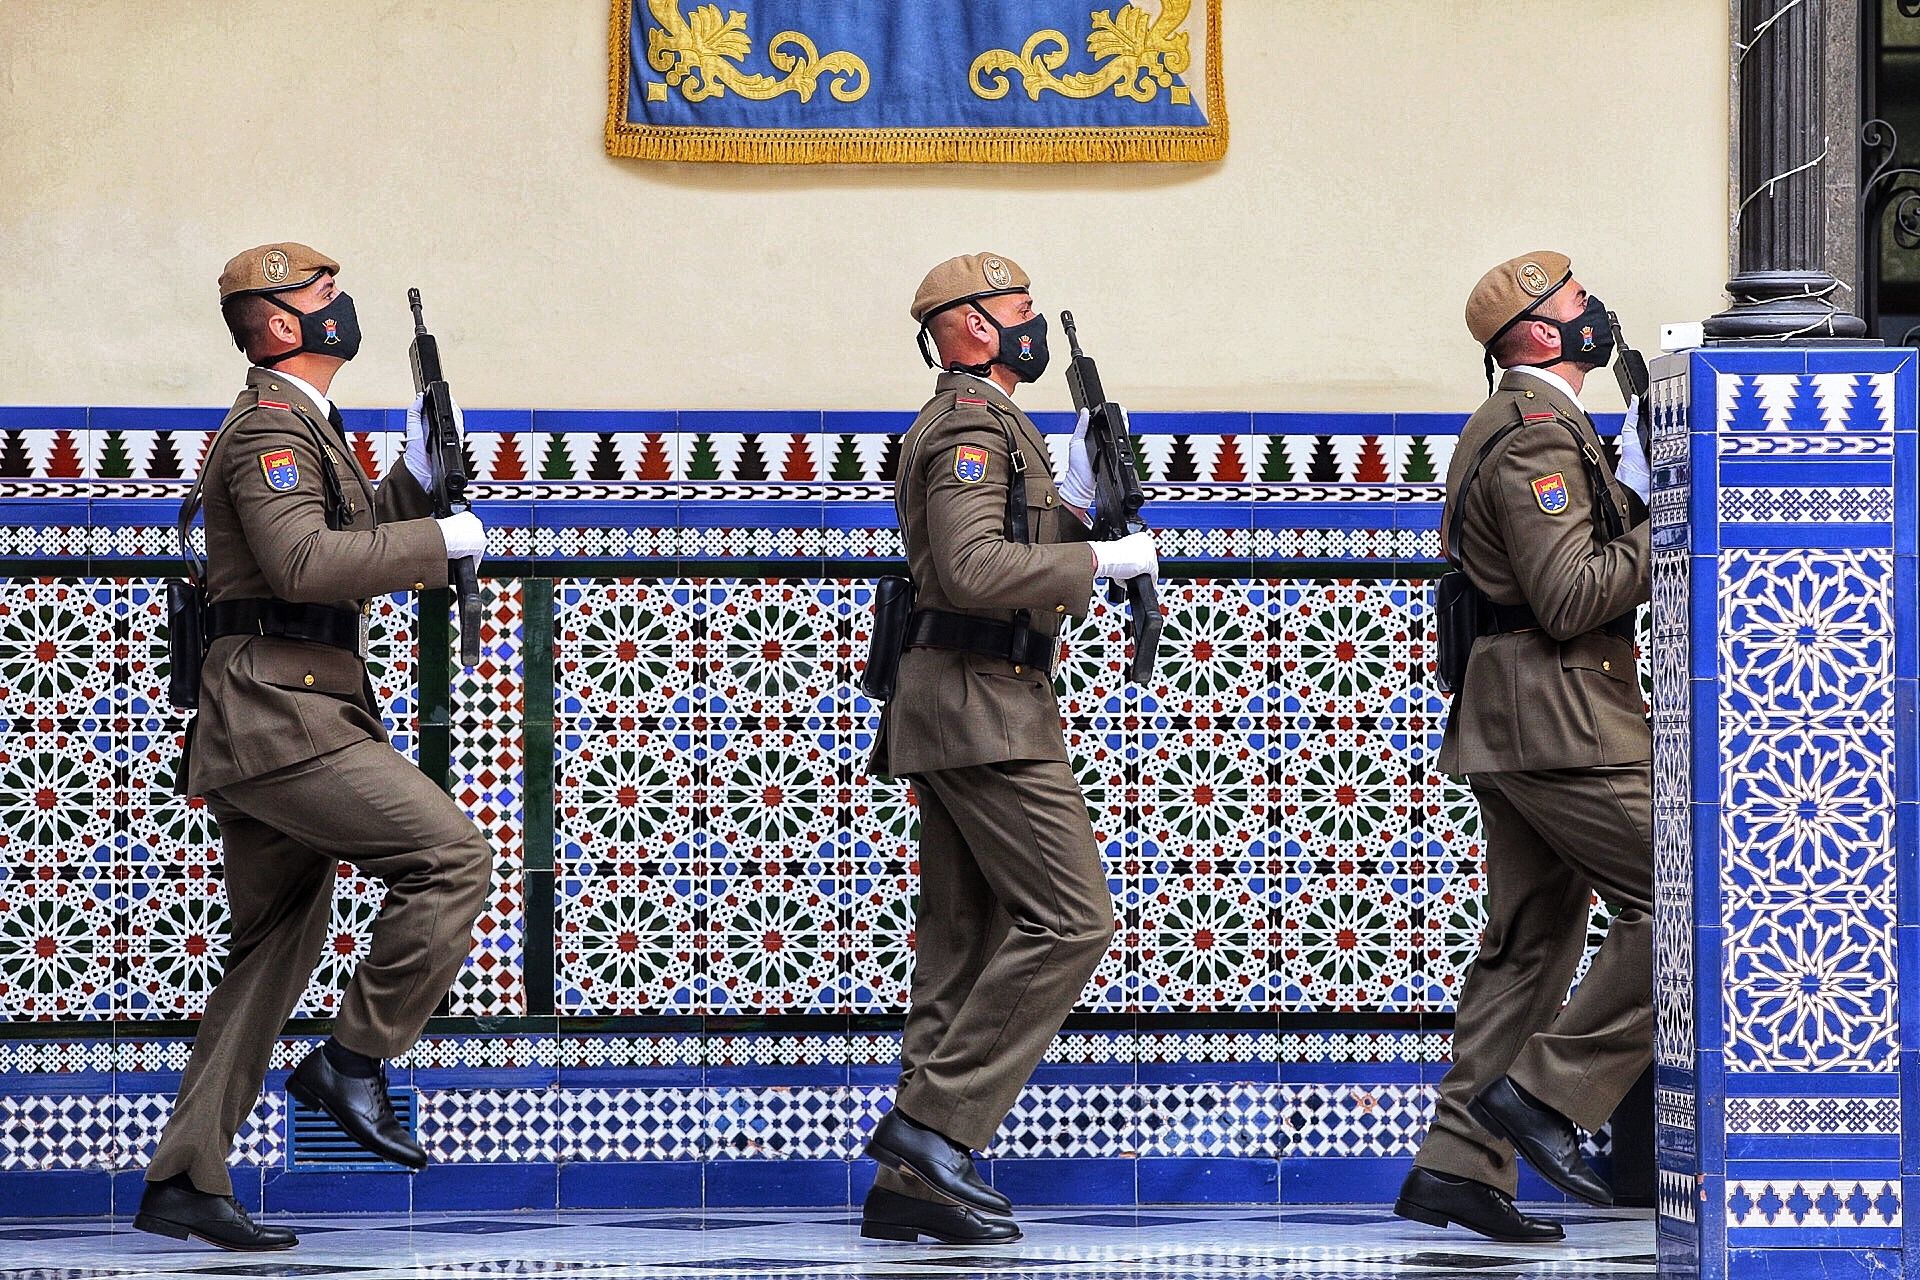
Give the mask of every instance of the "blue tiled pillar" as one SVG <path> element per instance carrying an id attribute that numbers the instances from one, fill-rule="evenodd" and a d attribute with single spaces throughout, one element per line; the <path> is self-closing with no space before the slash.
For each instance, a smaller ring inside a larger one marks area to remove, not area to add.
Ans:
<path id="1" fill-rule="evenodd" d="M 1878 1276 L 1920 1273 L 1920 1237 L 1905 1230 L 1919 1184 L 1920 884 L 1915 855 L 1920 769 L 1916 761 L 1916 352 L 1882 347 L 1711 348 L 1663 358 L 1655 366 L 1653 634 L 1659 1239 L 1663 1264 L 1704 1277 Z"/>

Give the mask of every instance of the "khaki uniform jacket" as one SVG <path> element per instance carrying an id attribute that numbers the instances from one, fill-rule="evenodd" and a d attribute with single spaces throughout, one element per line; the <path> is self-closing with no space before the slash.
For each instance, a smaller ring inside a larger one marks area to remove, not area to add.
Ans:
<path id="1" fill-rule="evenodd" d="M 1032 421 L 992 382 L 966 374 L 946 373 L 903 442 L 895 496 L 917 607 L 1011 622 L 1016 609 L 1030 610 L 1033 631 L 1055 637 L 1063 619 L 1087 614 L 1094 585 L 1094 558 L 1083 521 L 1063 504 L 1054 485 L 1046 442 Z M 1005 659 L 953 650 L 910 649 L 901 658 L 896 695 L 883 714 L 874 759 L 877 773 L 899 776 L 1013 760 L 1063 761 L 1067 758 L 1058 702 L 1050 678 L 1029 667 L 1019 672 Z M 1009 429 L 1024 457 L 1030 546 L 1008 541 Z M 985 452 L 984 474 L 972 481 L 959 456 L 963 448 Z"/>
<path id="2" fill-rule="evenodd" d="M 290 404 L 318 426 L 317 431 L 290 409 L 259 408 L 227 426 L 210 452 L 204 496 L 209 602 L 270 597 L 361 612 L 370 596 L 446 586 L 448 574 L 445 542 L 429 512 L 431 500 L 400 462 L 375 491 L 343 438 L 306 395 L 271 371 L 255 367 L 234 405 L 235 413 L 262 400 Z M 303 762 L 361 739 L 386 740 L 361 657 L 336 647 L 276 637 L 240 636 L 214 640 L 204 667 L 200 707 L 189 740 L 185 790 L 197 794 Z M 321 467 L 331 468 L 353 510 L 345 529 L 331 530 Z M 298 477 L 286 492 L 270 485 L 265 460 L 282 451 L 292 453 Z"/>
<path id="3" fill-rule="evenodd" d="M 1472 581 L 1498 604 L 1529 604 L 1541 628 L 1482 637 L 1473 648 L 1465 679 L 1448 716 L 1439 765 L 1449 775 L 1570 768 L 1649 761 L 1652 745 L 1631 642 L 1598 629 L 1650 599 L 1650 524 L 1643 522 L 1609 544 L 1593 516 L 1594 495 L 1569 423 L 1596 452 L 1600 447 L 1589 417 L 1560 390 L 1528 374 L 1508 371 L 1494 394 L 1464 427 L 1449 468 L 1443 530 L 1450 528 L 1468 469 L 1486 441 L 1509 423 L 1523 423 L 1494 449 L 1467 495 L 1458 560 Z M 1549 512 L 1555 475 L 1566 487 L 1566 502 L 1557 515 Z M 1628 497 L 1601 462 L 1625 518 Z M 1549 490 L 1544 501 L 1535 482 Z"/>

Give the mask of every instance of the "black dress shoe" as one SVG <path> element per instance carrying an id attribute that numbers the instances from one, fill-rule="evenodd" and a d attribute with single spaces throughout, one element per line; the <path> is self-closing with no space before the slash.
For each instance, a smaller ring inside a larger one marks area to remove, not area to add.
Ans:
<path id="1" fill-rule="evenodd" d="M 390 1103 L 383 1069 L 371 1077 L 348 1076 L 335 1069 L 318 1046 L 305 1057 L 288 1079 L 288 1092 L 298 1101 L 326 1112 L 357 1144 L 382 1158 L 417 1171 L 429 1163 L 423 1149 L 400 1126 Z"/>
<path id="2" fill-rule="evenodd" d="M 946 1244 L 977 1245 L 1010 1243 L 1023 1238 L 1018 1224 L 1011 1218 L 984 1214 L 972 1208 L 911 1198 L 876 1186 L 869 1191 L 863 1210 L 861 1235 L 866 1238 L 915 1243 L 922 1235 Z"/>
<path id="3" fill-rule="evenodd" d="M 1417 1167 L 1408 1174 L 1394 1207 L 1395 1215 L 1442 1229 L 1455 1223 L 1492 1240 L 1509 1243 L 1539 1243 L 1561 1241 L 1565 1230 L 1556 1222 L 1519 1213 L 1511 1198 L 1498 1188 L 1477 1181 L 1438 1174 Z"/>
<path id="4" fill-rule="evenodd" d="M 915 1179 L 940 1199 L 994 1216 L 1009 1216 L 1012 1202 L 981 1179 L 968 1150 L 939 1133 L 913 1121 L 896 1107 L 880 1120 L 868 1142 L 866 1154 L 879 1163 Z"/>
<path id="5" fill-rule="evenodd" d="M 1608 1208 L 1614 1204 L 1611 1189 L 1581 1157 L 1579 1132 L 1569 1119 L 1524 1092 L 1511 1078 L 1504 1076 L 1483 1090 L 1467 1106 L 1473 1119 L 1491 1133 L 1506 1137 L 1539 1174 L 1561 1191 L 1594 1205 Z"/>
<path id="6" fill-rule="evenodd" d="M 289 1249 L 299 1243 L 296 1234 L 289 1229 L 257 1225 L 233 1197 L 216 1195 L 167 1183 L 147 1183 L 133 1225 L 136 1229 L 175 1239 L 195 1239 L 230 1251 L 271 1251 Z"/>

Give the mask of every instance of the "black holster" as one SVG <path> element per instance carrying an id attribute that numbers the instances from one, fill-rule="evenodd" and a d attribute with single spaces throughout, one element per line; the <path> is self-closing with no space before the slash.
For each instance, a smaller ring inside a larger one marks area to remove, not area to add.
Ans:
<path id="1" fill-rule="evenodd" d="M 1458 692 L 1464 683 L 1473 645 L 1477 639 L 1498 634 L 1541 629 L 1538 619 L 1528 604 L 1504 605 L 1490 599 L 1460 570 L 1443 573 L 1434 586 L 1434 613 L 1437 648 L 1436 665 L 1441 691 L 1451 693 Z M 1635 613 L 1630 611 L 1596 629 L 1631 643 L 1635 638 Z"/>
<path id="2" fill-rule="evenodd" d="M 169 698 L 175 708 L 181 710 L 197 709 L 201 687 L 202 669 L 208 651 L 206 589 L 191 580 L 171 579 L 167 581 L 167 639 L 169 658 Z"/>
<path id="3" fill-rule="evenodd" d="M 890 701 L 895 694 L 900 658 L 906 646 L 909 621 L 913 608 L 915 593 L 911 579 L 889 575 L 875 582 L 869 654 L 861 682 L 862 691 L 871 699 L 881 702 Z"/>
<path id="4" fill-rule="evenodd" d="M 1437 648 L 1436 665 L 1441 691 L 1457 693 L 1464 683 L 1473 645 L 1477 639 L 1495 634 L 1538 629 L 1539 621 L 1528 604 L 1504 605 L 1490 599 L 1462 570 L 1452 570 L 1442 575 L 1435 584 L 1434 609 Z"/>
<path id="5" fill-rule="evenodd" d="M 1442 575 L 1436 584 L 1434 605 L 1437 648 L 1437 674 L 1441 690 L 1445 692 L 1457 692 L 1463 684 L 1474 642 L 1486 632 L 1485 597 L 1464 572 L 1453 570 Z"/>

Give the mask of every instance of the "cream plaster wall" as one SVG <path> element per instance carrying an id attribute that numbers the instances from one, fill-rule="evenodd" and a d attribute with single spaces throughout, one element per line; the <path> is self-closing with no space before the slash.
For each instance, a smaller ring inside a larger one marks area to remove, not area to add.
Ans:
<path id="1" fill-rule="evenodd" d="M 367 334 L 367 352 L 335 385 L 343 405 L 396 404 L 407 395 L 405 287 L 423 287 L 457 392 L 467 406 L 896 408 L 918 405 L 926 386 L 904 308 L 923 269 L 950 253 L 992 247 L 1029 267 L 1043 308 L 1073 307 L 1113 389 L 1139 408 L 1430 410 L 1469 408 L 1480 391 L 1479 359 L 1459 319 L 1466 289 L 1488 264 L 1534 247 L 1563 246 L 1645 346 L 1663 322 L 1717 311 L 1726 262 L 1727 21 L 1725 0 L 1225 0 L 1225 40 L 1232 146 L 1219 166 L 800 169 L 649 165 L 603 154 L 606 0 L 0 0 L 0 402 L 218 404 L 229 399 L 242 367 L 217 317 L 213 279 L 229 254 L 265 239 L 302 238 L 340 257 Z M 1036 408 L 1064 406 L 1065 384 L 1053 375 L 1030 395 Z"/>

